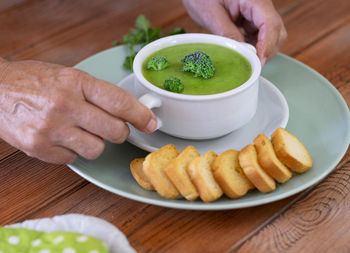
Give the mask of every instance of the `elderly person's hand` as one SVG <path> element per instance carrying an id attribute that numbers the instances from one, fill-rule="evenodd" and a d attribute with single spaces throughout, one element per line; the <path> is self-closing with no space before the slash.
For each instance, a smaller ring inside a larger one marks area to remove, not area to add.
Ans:
<path id="1" fill-rule="evenodd" d="M 29 155 L 51 163 L 69 163 L 74 161 L 78 155 L 90 159 L 97 158 L 102 152 L 104 148 L 104 138 L 114 143 L 121 143 L 126 139 L 129 133 L 129 129 L 126 122 L 130 123 L 140 130 L 147 132 L 151 132 L 155 130 L 157 124 L 154 114 L 128 92 L 107 82 L 97 79 L 82 71 L 57 65 L 33 61 L 8 62 L 0 58 L 0 138 Z"/>
<path id="2" fill-rule="evenodd" d="M 182 0 L 191 17 L 198 23 L 209 30 L 213 33 L 231 38 L 240 41 L 246 41 L 256 46 L 258 56 L 262 64 L 273 57 L 287 38 L 287 34 L 281 18 L 275 9 L 271 0 Z"/>

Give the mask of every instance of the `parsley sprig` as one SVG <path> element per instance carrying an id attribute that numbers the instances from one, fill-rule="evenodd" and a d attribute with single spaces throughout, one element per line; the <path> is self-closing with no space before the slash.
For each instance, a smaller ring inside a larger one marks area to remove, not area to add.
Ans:
<path id="1" fill-rule="evenodd" d="M 164 36 L 161 34 L 161 27 L 153 28 L 149 20 L 145 16 L 141 14 L 137 18 L 135 22 L 135 27 L 131 29 L 129 33 L 123 36 L 122 43 L 127 46 L 128 50 L 128 55 L 125 59 L 123 64 L 124 68 L 128 69 L 132 71 L 132 67 L 134 59 L 138 51 L 143 47 L 149 43 Z M 165 36 L 185 33 L 185 30 L 182 28 L 175 28 Z M 118 41 L 112 42 L 112 46 L 116 46 L 122 44 Z"/>

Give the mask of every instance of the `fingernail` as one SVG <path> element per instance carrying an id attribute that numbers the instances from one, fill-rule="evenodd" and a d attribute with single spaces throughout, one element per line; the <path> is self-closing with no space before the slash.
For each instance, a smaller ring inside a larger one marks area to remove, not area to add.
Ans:
<path id="1" fill-rule="evenodd" d="M 147 125 L 145 131 L 149 133 L 151 133 L 155 131 L 157 127 L 157 123 L 156 119 L 152 118 Z"/>
<path id="2" fill-rule="evenodd" d="M 267 60 L 265 56 L 264 58 L 262 58 L 261 62 L 262 68 L 266 62 L 266 61 Z"/>

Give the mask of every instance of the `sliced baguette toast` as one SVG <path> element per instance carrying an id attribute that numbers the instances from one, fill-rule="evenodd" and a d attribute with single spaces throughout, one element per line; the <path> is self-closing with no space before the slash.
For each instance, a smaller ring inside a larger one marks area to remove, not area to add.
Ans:
<path id="1" fill-rule="evenodd" d="M 255 147 L 257 151 L 258 155 L 258 161 L 261 166 L 265 171 L 268 174 L 273 178 L 280 183 L 284 183 L 288 181 L 292 176 L 291 172 L 277 157 L 274 150 L 271 142 L 265 134 L 259 134 L 254 140 Z"/>
<path id="2" fill-rule="evenodd" d="M 239 164 L 238 157 L 239 151 L 231 149 L 224 152 L 217 157 L 214 161 L 212 165 L 213 174 L 215 179 L 218 183 L 223 191 L 228 197 L 233 199 L 238 198 L 244 195 L 251 189 L 255 188 L 253 184 L 248 180 Z"/>
<path id="3" fill-rule="evenodd" d="M 275 190 L 276 186 L 275 182 L 263 169 L 259 164 L 257 158 L 257 153 L 255 148 L 253 144 L 249 144 L 240 151 L 239 156 L 239 160 L 241 167 L 242 167 L 245 174 L 248 178 L 255 186 L 260 191 L 264 193 L 267 193 L 272 191 Z"/>
<path id="4" fill-rule="evenodd" d="M 147 155 L 143 164 L 143 169 L 146 176 L 158 193 L 160 195 L 165 198 L 170 199 L 174 199 L 179 196 L 179 192 L 166 175 L 164 170 L 165 168 L 171 160 L 178 156 L 178 151 L 173 144 L 168 144 L 158 150 Z"/>
<path id="5" fill-rule="evenodd" d="M 302 173 L 308 170 L 312 165 L 312 161 L 311 157 L 305 146 L 297 139 L 298 138 L 286 130 L 282 128 L 277 128 L 271 137 L 273 146 L 277 156 L 281 162 L 294 171 L 298 173 Z"/>
<path id="6" fill-rule="evenodd" d="M 130 164 L 130 169 L 132 174 L 134 178 L 140 186 L 147 190 L 154 190 L 154 188 L 152 184 L 150 183 L 143 170 L 143 163 L 145 159 L 146 158 L 135 158 Z"/>
<path id="7" fill-rule="evenodd" d="M 221 188 L 215 180 L 211 169 L 211 165 L 217 156 L 216 152 L 210 151 L 202 156 L 197 157 L 192 161 L 187 169 L 191 179 L 198 191 L 201 199 L 205 202 L 210 202 L 215 200 L 221 197 L 223 193 Z"/>
<path id="8" fill-rule="evenodd" d="M 175 158 L 167 165 L 165 169 L 165 173 L 181 194 L 185 198 L 192 201 L 196 199 L 199 195 L 195 187 L 192 182 L 188 173 L 187 172 L 187 168 L 192 160 L 200 156 L 197 150 L 192 146 L 188 146 Z"/>

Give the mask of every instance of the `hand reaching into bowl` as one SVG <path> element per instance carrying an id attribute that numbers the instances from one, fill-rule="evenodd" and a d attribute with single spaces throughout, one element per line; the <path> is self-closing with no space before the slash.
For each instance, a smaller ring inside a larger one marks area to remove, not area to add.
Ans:
<path id="1" fill-rule="evenodd" d="M 256 46 L 258 56 L 262 65 L 273 57 L 287 38 L 287 34 L 282 19 L 274 7 L 271 0 L 187 0 L 183 0 L 184 5 L 193 19 L 199 24 L 218 35 L 229 37 L 236 40 L 250 43 Z"/>
<path id="2" fill-rule="evenodd" d="M 129 122 L 141 131 L 150 132 L 155 130 L 157 124 L 153 113 L 128 92 L 110 83 L 97 79 L 82 71 L 54 64 L 32 61 L 8 62 L 0 58 L 0 138 L 29 155 L 51 163 L 72 163 L 78 155 L 90 159 L 97 158 L 105 148 L 103 138 L 117 144 L 123 142 L 129 134 L 129 129 L 125 122 Z"/>

